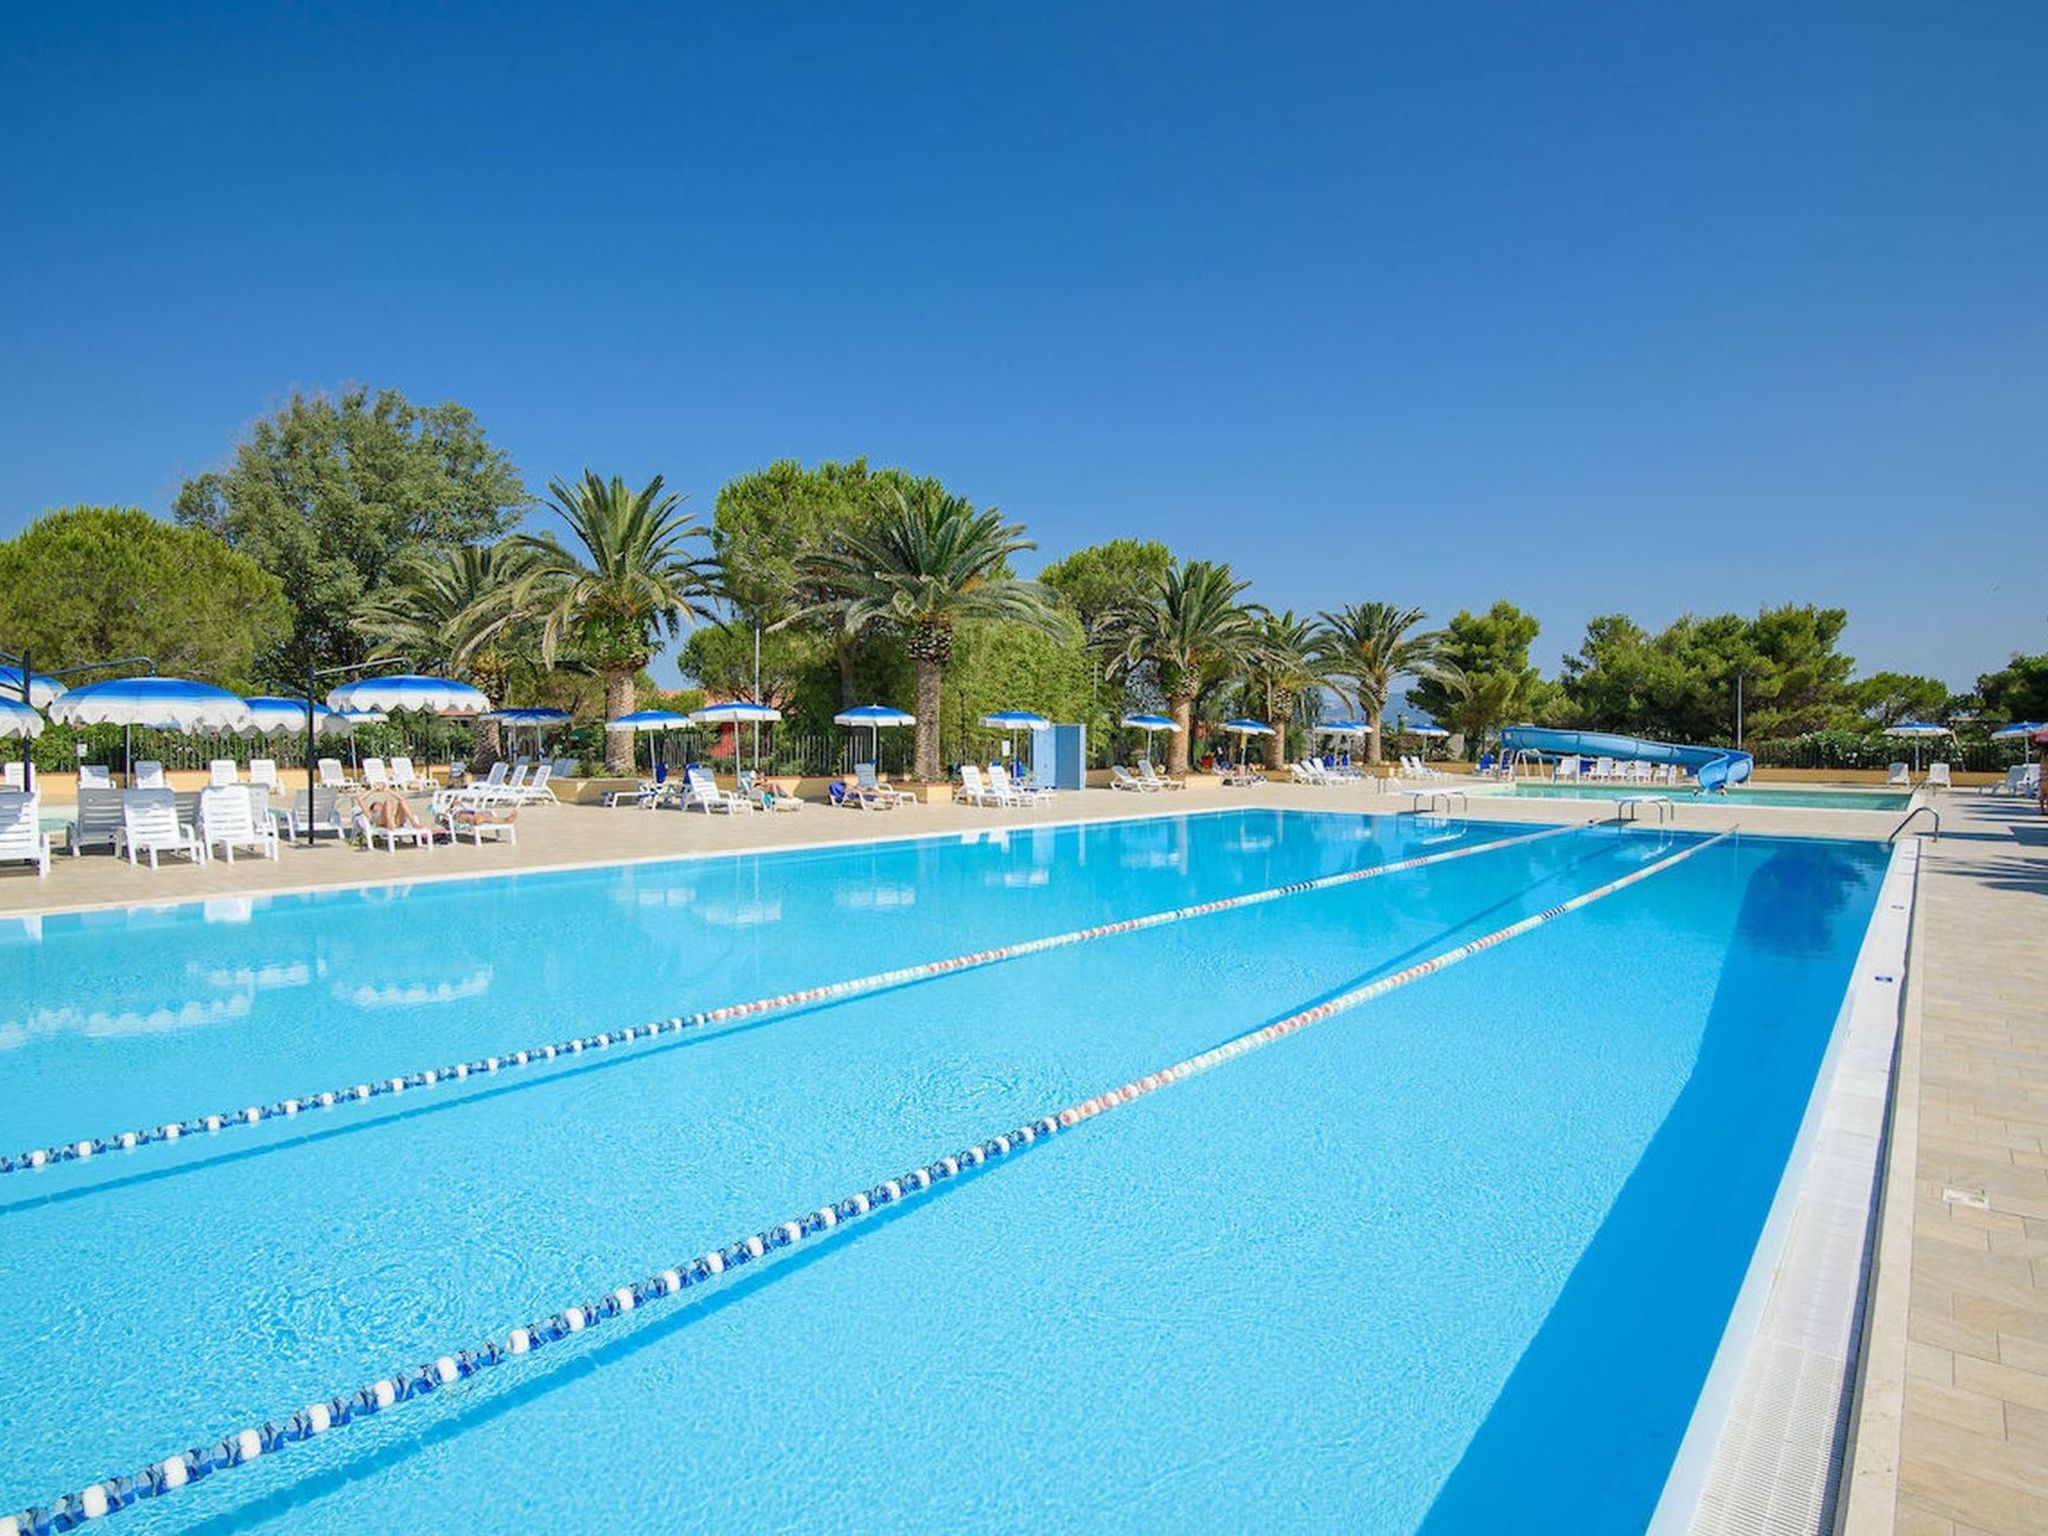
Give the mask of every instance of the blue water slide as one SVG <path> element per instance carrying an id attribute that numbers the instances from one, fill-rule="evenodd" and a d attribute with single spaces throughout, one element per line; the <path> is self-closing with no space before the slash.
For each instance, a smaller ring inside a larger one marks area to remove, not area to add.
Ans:
<path id="1" fill-rule="evenodd" d="M 1509 752 L 1527 750 L 1553 756 L 1580 755 L 1675 765 L 1693 770 L 1700 791 L 1717 791 L 1749 779 L 1754 761 L 1748 752 L 1714 747 L 1679 745 L 1615 734 L 1550 729 L 1524 725 L 1505 728 L 1501 734 L 1503 749 Z"/>

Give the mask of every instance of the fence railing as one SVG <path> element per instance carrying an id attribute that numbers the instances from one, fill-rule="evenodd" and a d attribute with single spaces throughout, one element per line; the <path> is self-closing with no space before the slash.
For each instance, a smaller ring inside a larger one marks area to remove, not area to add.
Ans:
<path id="1" fill-rule="evenodd" d="M 1893 762 L 1914 760 L 1915 744 L 1911 739 L 1827 733 L 1815 736 L 1754 743 L 1750 746 L 1760 766 L 1800 769 L 1880 769 Z M 1941 760 L 1964 772 L 1997 772 L 2028 759 L 2031 750 L 2020 740 L 1961 742 L 1936 737 L 1920 739 L 1917 753 L 1922 764 Z"/>

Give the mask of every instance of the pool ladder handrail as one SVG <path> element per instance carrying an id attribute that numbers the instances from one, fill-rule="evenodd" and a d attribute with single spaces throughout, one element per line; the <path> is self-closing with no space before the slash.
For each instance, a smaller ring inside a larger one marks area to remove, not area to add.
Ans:
<path id="1" fill-rule="evenodd" d="M 1887 843 L 1894 842 L 1918 816 L 1924 813 L 1932 817 L 1934 822 L 1933 840 L 1938 841 L 1941 829 L 1941 822 L 1938 810 L 1930 804 L 1922 804 L 1913 807 L 1888 836 Z"/>

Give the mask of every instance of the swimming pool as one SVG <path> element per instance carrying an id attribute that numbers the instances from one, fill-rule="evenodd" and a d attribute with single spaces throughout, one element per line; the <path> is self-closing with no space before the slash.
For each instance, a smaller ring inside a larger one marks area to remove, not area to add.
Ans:
<path id="1" fill-rule="evenodd" d="M 713 1525 L 852 1530 L 1190 1524 L 1350 1530 L 1640 1530 L 1663 1484 L 1798 1128 L 1884 865 L 1877 845 L 1234 808 L 1226 813 L 0 923 L 0 1091 L 7 1152 L 390 1076 L 1311 880 L 1322 888 L 819 1003 L 570 1053 L 548 1062 L 0 1176 L 0 1281 L 12 1304 L 0 1406 L 0 1510 L 217 1440 L 576 1306 L 696 1253 L 730 1252 L 734 1271 L 450 1387 L 131 1507 L 117 1524 L 139 1530 L 644 1529 Z M 745 1268 L 740 1239 L 999 1138 L 1013 1149 Z M 1159 1083 L 1160 1070 L 1521 922 L 1529 931 L 1274 1042 Z M 1010 1133 L 1129 1082 L 1133 1098 L 1024 1145 Z M 1420 858 L 1436 862 L 1373 879 L 1342 877 Z"/>
<path id="2" fill-rule="evenodd" d="M 1620 784 L 1574 785 L 1543 781 L 1515 783 L 1511 793 L 1520 798 L 1556 798 L 1612 801 L 1631 796 L 1668 795 L 1677 805 L 1696 800 L 1700 803 L 1810 809 L 1889 811 L 1906 809 L 1912 798 L 1912 793 L 1880 790 L 1739 788 L 1699 797 L 1686 785 Z"/>

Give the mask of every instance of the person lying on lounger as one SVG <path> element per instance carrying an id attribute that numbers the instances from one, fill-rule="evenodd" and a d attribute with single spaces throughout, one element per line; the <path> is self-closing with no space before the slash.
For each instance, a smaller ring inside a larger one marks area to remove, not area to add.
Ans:
<path id="1" fill-rule="evenodd" d="M 381 829 L 410 829 L 427 825 L 418 815 L 402 794 L 390 789 L 378 789 L 361 792 L 356 797 L 356 805 L 372 826 Z"/>
<path id="2" fill-rule="evenodd" d="M 448 820 L 460 826 L 469 826 L 509 824 L 516 822 L 518 815 L 518 806 L 499 803 L 475 803 L 457 799 L 448 806 L 446 813 Z"/>

